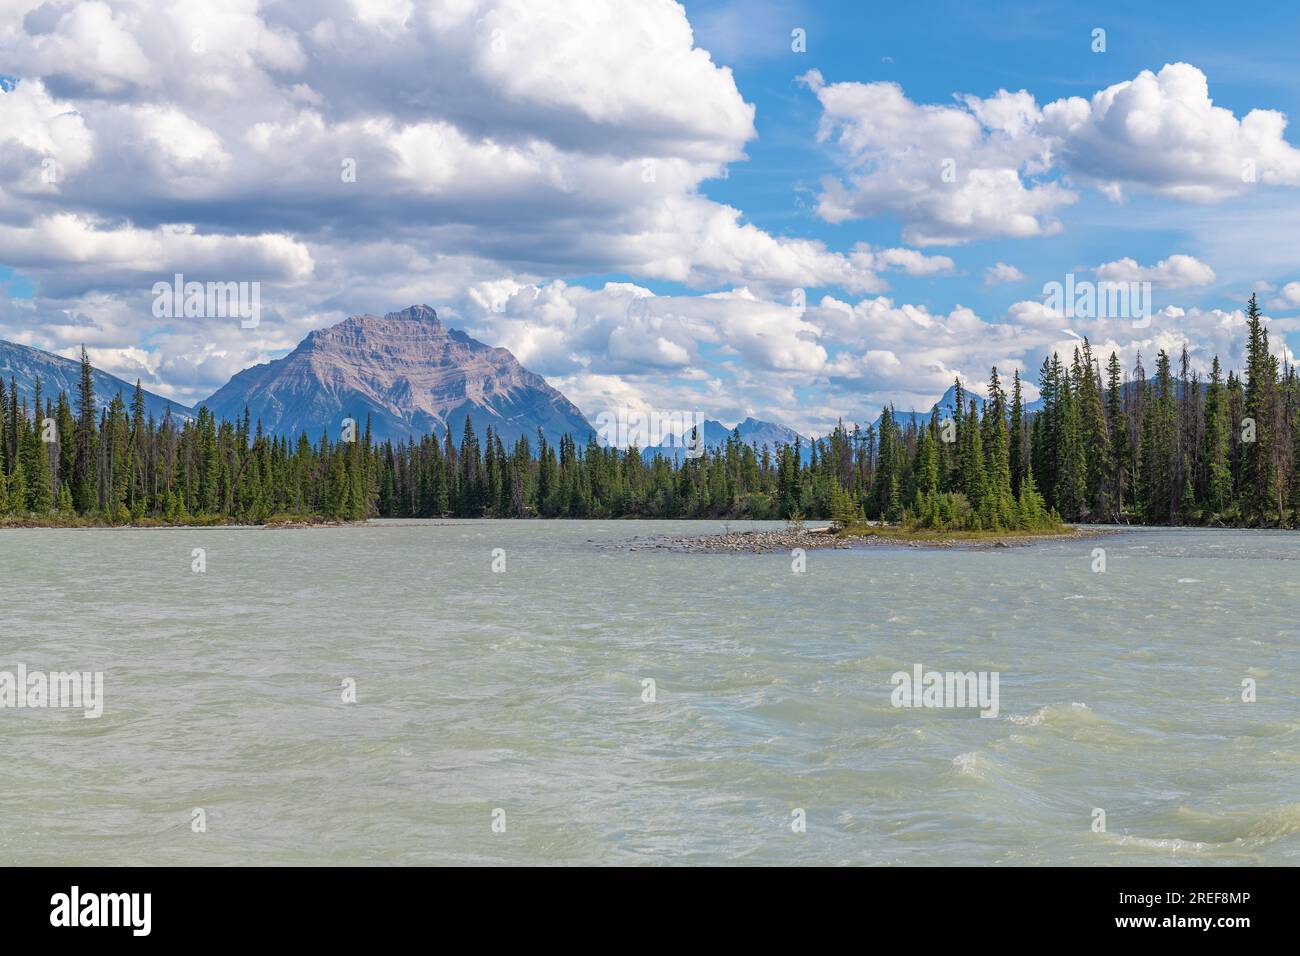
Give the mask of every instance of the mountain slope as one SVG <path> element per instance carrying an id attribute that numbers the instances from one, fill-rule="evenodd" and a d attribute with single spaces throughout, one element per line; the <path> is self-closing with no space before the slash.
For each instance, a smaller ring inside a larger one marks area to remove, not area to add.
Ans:
<path id="1" fill-rule="evenodd" d="M 7 393 L 10 377 L 15 381 L 20 399 L 25 399 L 30 407 L 33 400 L 36 376 L 40 377 L 43 399 L 56 399 L 59 391 L 66 391 L 74 409 L 80 380 L 80 362 L 35 348 L 0 340 L 0 375 L 3 379 Z M 95 368 L 93 378 L 97 406 L 104 409 L 119 392 L 129 407 L 135 388 L 132 384 Z M 146 413 L 160 420 L 167 412 L 180 421 L 191 416 L 189 408 L 145 390 Z"/>
<path id="2" fill-rule="evenodd" d="M 760 451 L 765 445 L 774 451 L 781 444 L 793 444 L 799 436 L 793 429 L 781 424 L 762 421 L 749 417 L 735 426 L 743 443 L 756 445 Z M 801 447 L 806 453 L 810 444 L 809 438 L 802 437 Z"/>
<path id="3" fill-rule="evenodd" d="M 416 306 L 382 316 L 355 315 L 332 327 L 310 333 L 287 357 L 240 372 L 203 403 L 219 418 L 237 419 L 245 408 L 272 434 L 295 436 L 305 431 L 314 442 L 323 432 L 337 439 L 344 418 L 353 418 L 363 430 L 368 416 L 376 440 L 410 440 L 449 429 L 459 444 L 467 415 L 481 440 L 489 424 L 507 444 L 525 435 L 535 444 L 539 426 L 552 442 L 569 432 L 581 442 L 592 428 L 579 410 L 540 376 L 525 369 L 507 349 L 490 347 L 457 330 L 446 329 L 432 307 Z"/>

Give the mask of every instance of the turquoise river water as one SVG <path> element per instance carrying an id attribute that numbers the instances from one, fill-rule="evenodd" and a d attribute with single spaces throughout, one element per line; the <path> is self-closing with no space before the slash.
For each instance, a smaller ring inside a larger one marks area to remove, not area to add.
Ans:
<path id="1" fill-rule="evenodd" d="M 0 708 L 0 864 L 1159 864 L 1300 864 L 1300 534 L 1168 529 L 984 551 L 883 547 L 809 552 L 801 574 L 788 553 L 707 555 L 627 547 L 654 535 L 720 532 L 721 522 L 410 521 L 324 529 L 11 530 L 0 532 L 0 670 L 103 672 L 103 716 L 89 719 L 77 708 Z M 892 675 L 915 668 L 998 675 L 997 717 L 970 707 L 896 707 Z"/>

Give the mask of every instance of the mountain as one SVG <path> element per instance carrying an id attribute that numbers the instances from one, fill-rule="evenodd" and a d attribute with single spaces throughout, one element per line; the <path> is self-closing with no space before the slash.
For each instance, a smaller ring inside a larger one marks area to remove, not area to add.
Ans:
<path id="1" fill-rule="evenodd" d="M 311 332 L 288 356 L 242 371 L 204 402 L 217 418 L 239 419 L 247 405 L 252 418 L 273 434 L 296 436 L 305 431 L 314 442 L 323 432 L 337 439 L 344 418 L 352 418 L 363 431 L 368 416 L 375 440 L 406 440 L 449 429 L 458 444 L 468 415 L 481 441 L 489 424 L 507 444 L 525 435 L 536 445 L 538 427 L 554 442 L 564 433 L 573 434 L 580 444 L 593 429 L 579 410 L 540 376 L 525 369 L 508 350 L 486 345 L 455 329 L 446 329 L 433 308 L 422 305 L 383 315 L 355 315 L 330 328 Z"/>
<path id="2" fill-rule="evenodd" d="M 911 423 L 915 423 L 918 428 L 929 422 L 933 410 L 938 409 L 940 420 L 953 418 L 956 398 L 956 388 L 955 384 L 948 388 L 937 402 L 926 412 L 895 410 L 894 417 L 901 430 L 906 431 Z M 973 399 L 981 416 L 984 409 L 985 399 L 979 394 L 964 389 L 963 412 L 968 412 L 970 403 Z M 1031 402 L 1024 402 L 1023 409 L 1026 414 L 1032 414 L 1042 410 L 1043 403 L 1041 398 Z M 878 433 L 880 424 L 880 416 L 872 424 Z M 1010 407 L 1010 398 L 1008 394 L 1008 410 Z"/>
<path id="3" fill-rule="evenodd" d="M 756 446 L 760 454 L 765 446 L 774 453 L 781 444 L 793 444 L 800 435 L 786 425 L 762 421 L 749 417 L 735 426 L 742 444 Z M 704 446 L 708 450 L 724 447 L 733 430 L 714 420 L 705 420 L 703 427 Z M 642 449 L 643 457 L 650 461 L 657 453 L 670 460 L 678 461 L 684 453 L 685 442 L 678 436 L 674 441 L 655 447 Z M 811 458 L 811 445 L 809 437 L 801 437 L 801 458 L 806 461 Z"/>
<path id="4" fill-rule="evenodd" d="M 928 422 L 934 409 L 939 410 L 941 420 L 953 417 L 956 395 L 956 388 L 955 384 L 948 388 L 937 402 L 930 409 L 923 411 L 905 411 L 895 408 L 893 415 L 901 430 L 906 431 L 913 422 L 919 427 Z M 984 399 L 979 395 L 966 391 L 964 396 L 965 412 L 969 407 L 969 402 L 974 399 L 980 412 L 983 413 Z M 878 415 L 872 424 L 878 434 L 881 419 Z"/>
<path id="5" fill-rule="evenodd" d="M 74 410 L 80 379 L 80 362 L 35 348 L 0 340 L 0 374 L 3 378 L 7 392 L 9 379 L 13 377 L 20 399 L 25 399 L 30 406 L 34 398 L 35 379 L 40 378 L 43 398 L 56 399 L 59 391 L 66 391 Z M 119 392 L 129 407 L 136 385 L 96 369 L 92 378 L 98 407 L 105 408 Z M 144 391 L 146 413 L 159 420 L 167 413 L 180 420 L 192 417 L 189 408 L 152 393 Z"/>
<path id="6" fill-rule="evenodd" d="M 793 444 L 800 435 L 792 429 L 782 424 L 760 421 L 750 417 L 736 425 L 743 443 L 754 444 L 761 450 L 765 445 L 774 450 L 781 444 Z M 801 447 L 807 452 L 810 444 L 810 438 L 802 437 Z"/>

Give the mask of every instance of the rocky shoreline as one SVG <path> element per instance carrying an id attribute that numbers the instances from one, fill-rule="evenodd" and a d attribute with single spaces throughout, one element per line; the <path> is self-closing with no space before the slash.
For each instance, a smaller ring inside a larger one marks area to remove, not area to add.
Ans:
<path id="1" fill-rule="evenodd" d="M 1028 546 L 1042 541 L 1084 539 L 1116 534 L 1113 530 L 1071 528 L 1066 531 L 1036 534 L 993 535 L 986 537 L 925 538 L 912 536 L 905 532 L 893 536 L 887 528 L 877 533 L 840 535 L 831 532 L 829 528 L 790 529 L 785 528 L 694 536 L 665 536 L 635 541 L 631 546 L 632 550 L 663 550 L 699 554 L 788 552 L 798 548 L 805 550 L 844 549 L 866 546 L 929 548 L 968 550 L 989 550 Z"/>

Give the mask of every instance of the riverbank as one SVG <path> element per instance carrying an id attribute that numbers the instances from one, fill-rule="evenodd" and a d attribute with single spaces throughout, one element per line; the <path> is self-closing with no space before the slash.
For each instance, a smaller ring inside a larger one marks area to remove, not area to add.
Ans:
<path id="1" fill-rule="evenodd" d="M 675 536 L 636 542 L 632 550 L 662 549 L 690 553 L 768 553 L 795 550 L 846 549 L 863 546 L 879 546 L 976 550 L 987 550 L 1026 546 L 1043 541 L 1095 538 L 1120 533 L 1112 529 L 1081 528 L 1068 526 L 1059 531 L 954 531 L 912 530 L 890 525 L 864 525 L 837 532 L 828 527 L 797 529 L 786 528 L 694 536 Z"/>
<path id="2" fill-rule="evenodd" d="M 336 520 L 310 515 L 274 515 L 259 523 L 232 517 L 207 518 L 191 517 L 181 522 L 152 517 L 144 517 L 127 522 L 113 522 L 97 517 L 51 515 L 47 518 L 32 516 L 0 516 L 0 530 L 13 529 L 174 529 L 221 528 L 285 529 L 363 525 L 364 521 L 356 522 Z"/>

